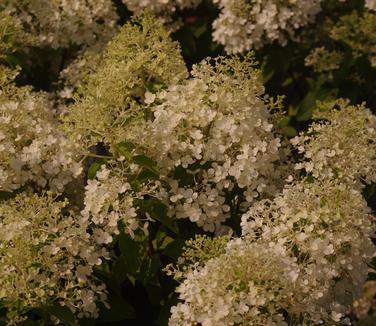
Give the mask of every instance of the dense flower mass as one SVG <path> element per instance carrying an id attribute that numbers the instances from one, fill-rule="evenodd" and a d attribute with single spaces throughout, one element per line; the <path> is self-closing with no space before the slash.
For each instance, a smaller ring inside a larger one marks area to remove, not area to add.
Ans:
<path id="1" fill-rule="evenodd" d="M 191 8 L 196 6 L 203 0 L 122 0 L 127 6 L 131 11 L 138 13 L 145 9 L 157 14 L 164 13 L 170 14 L 178 9 L 182 9 Z"/>
<path id="2" fill-rule="evenodd" d="M 80 137 L 87 147 L 103 142 L 108 146 L 112 146 L 124 140 L 126 131 L 125 124 L 135 117 L 143 115 L 140 105 L 148 88 L 164 87 L 169 84 L 176 82 L 185 77 L 187 72 L 177 44 L 170 39 L 168 34 L 159 22 L 149 16 L 142 16 L 125 25 L 117 36 L 112 39 L 105 49 L 95 73 L 90 74 L 86 83 L 77 96 L 77 101 L 69 110 L 65 118 L 67 131 Z"/>
<path id="3" fill-rule="evenodd" d="M 30 45 L 33 44 L 33 38 L 28 35 L 24 32 L 20 23 L 15 17 L 10 16 L 6 13 L 0 10 L 0 60 L 3 60 L 8 55 L 14 52 L 17 48 L 26 44 Z"/>
<path id="4" fill-rule="evenodd" d="M 137 213 L 134 201 L 142 197 L 141 190 L 137 196 L 133 192 L 123 170 L 117 168 L 110 170 L 103 166 L 96 174 L 96 178 L 92 180 L 88 180 L 88 183 L 85 188 L 84 208 L 81 213 L 83 219 L 92 223 L 93 235 L 96 241 L 100 244 L 108 244 L 113 242 L 113 235 L 119 235 L 119 226 L 121 226 L 122 231 L 133 236 L 135 231 L 140 228 L 147 232 L 148 222 L 141 226 L 141 222 L 137 217 Z"/>
<path id="5" fill-rule="evenodd" d="M 235 206 L 245 208 L 262 194 L 274 193 L 275 187 L 271 180 L 279 175 L 273 163 L 279 159 L 280 139 L 273 134 L 273 127 L 267 103 L 263 98 L 264 89 L 260 81 L 259 72 L 252 67 L 252 58 L 242 61 L 237 58 L 219 60 L 213 64 L 205 60 L 193 68 L 190 79 L 157 94 L 147 93 L 145 99 L 153 116 L 141 129 L 139 125 L 129 129 L 128 140 L 138 145 L 143 152 L 156 161 L 164 181 L 168 183 L 169 187 L 165 196 L 171 208 L 170 215 L 179 218 L 188 218 L 206 230 L 218 230 L 223 222 L 232 214 Z M 240 195 L 236 203 L 227 201 L 225 198 L 236 192 Z"/>
<path id="6" fill-rule="evenodd" d="M 23 27 L 24 30 L 31 35 L 37 36 L 37 44 L 41 46 L 51 46 L 52 48 L 67 47 L 73 44 L 80 45 L 91 45 L 100 40 L 107 40 L 115 33 L 117 16 L 114 6 L 110 0 L 40 0 L 36 1 L 30 0 L 25 1 L 11 0 L 4 0 L 0 5 L 0 11 L 15 18 Z"/>
<path id="7" fill-rule="evenodd" d="M 313 122 L 308 131 L 290 140 L 300 153 L 304 155 L 305 161 L 296 164 L 296 169 L 304 169 L 307 173 L 311 174 L 316 178 L 339 178 L 348 182 L 353 182 L 360 183 L 361 179 L 367 183 L 376 182 L 376 163 L 375 159 L 376 147 L 375 139 L 376 137 L 376 117 L 363 105 L 357 106 L 353 106 L 344 100 L 333 102 L 321 103 L 315 113 L 314 118 L 319 119 Z"/>
<path id="8" fill-rule="evenodd" d="M 360 294 L 362 284 L 367 276 L 367 264 L 372 256 L 374 248 L 370 239 L 374 231 L 371 212 L 360 192 L 347 185 L 331 181 L 309 183 L 299 182 L 286 187 L 283 192 L 272 201 L 262 201 L 254 205 L 242 218 L 243 235 L 255 239 L 262 239 L 271 247 L 283 252 L 288 251 L 290 256 L 296 257 L 300 270 L 295 283 L 298 289 L 304 294 L 294 308 L 303 315 L 317 322 L 321 320 L 332 319 L 337 322 L 348 310 L 352 300 Z"/>
<path id="9" fill-rule="evenodd" d="M 375 218 L 376 178 L 376 93 L 375 66 L 376 1 L 366 0 L 212 0 L 0 0 L 0 326 L 125 324 L 184 326 L 275 326 L 358 325 L 358 320 L 374 325 L 376 282 Z"/>
<path id="10" fill-rule="evenodd" d="M 334 40 L 343 43 L 351 49 L 354 56 L 356 57 L 367 56 L 372 66 L 376 68 L 376 47 L 374 44 L 374 35 L 376 31 L 376 13 L 371 11 L 361 13 L 354 11 L 352 13 L 342 16 L 338 21 L 332 22 L 328 25 L 327 31 L 330 37 Z"/>
<path id="11" fill-rule="evenodd" d="M 343 54 L 337 51 L 332 51 L 328 50 L 324 47 L 319 47 L 312 50 L 310 54 L 305 58 L 305 66 L 311 66 L 317 72 L 329 72 L 338 69 L 343 59 Z"/>
<path id="12" fill-rule="evenodd" d="M 18 88 L 6 76 L 14 77 L 14 73 L 0 66 L 0 73 L 3 74 L 0 84 L 0 191 L 12 191 L 21 187 L 26 184 L 31 182 L 40 187 L 48 187 L 52 190 L 62 191 L 65 185 L 75 176 L 79 175 L 82 167 L 78 161 L 78 149 L 77 145 L 69 141 L 58 125 L 53 113 L 51 103 L 44 94 L 33 92 L 28 87 Z"/>
<path id="13" fill-rule="evenodd" d="M 373 232 L 370 211 L 360 193 L 345 185 L 331 182 L 315 183 L 299 182 L 286 187 L 284 191 L 272 201 L 266 200 L 255 204 L 242 218 L 243 238 L 228 242 L 226 252 L 208 260 L 205 264 L 193 265 L 184 276 L 184 280 L 177 290 L 181 303 L 171 309 L 170 325 L 194 325 L 200 323 L 204 325 L 288 325 L 282 312 L 287 312 L 290 318 L 297 321 L 301 319 L 314 324 L 325 322 L 340 324 L 347 321 L 341 318 L 349 311 L 352 300 L 360 294 L 361 286 L 367 276 L 367 264 L 373 252 L 373 246 L 369 237 Z"/>
<path id="14" fill-rule="evenodd" d="M 320 0 L 290 0 L 286 1 L 274 0 L 254 0 L 250 1 L 242 0 L 214 0 L 214 3 L 218 3 L 221 10 L 220 14 L 213 24 L 214 31 L 213 36 L 216 41 L 223 44 L 227 53 L 240 53 L 254 48 L 258 48 L 268 43 L 276 41 L 284 45 L 290 37 L 294 37 L 296 30 L 313 21 L 315 16 L 320 10 Z"/>
<path id="15" fill-rule="evenodd" d="M 63 210 L 67 203 L 58 201 L 49 194 L 39 195 L 23 193 L 12 199 L 0 204 L 0 262 L 2 267 L 0 273 L 0 298 L 3 307 L 8 308 L 8 322 L 12 324 L 22 321 L 22 315 L 32 308 L 50 305 L 54 303 L 66 306 L 78 316 L 95 317 L 98 311 L 95 301 L 106 302 L 106 290 L 104 285 L 99 282 L 92 276 L 93 268 L 109 257 L 107 251 L 98 245 L 94 235 L 90 235 L 87 231 L 88 222 L 69 215 L 63 214 Z"/>
<path id="16" fill-rule="evenodd" d="M 281 310 L 296 303 L 291 285 L 298 273 L 298 268 L 293 259 L 267 246 L 238 239 L 229 242 L 225 253 L 208 261 L 204 266 L 200 266 L 186 274 L 184 282 L 178 286 L 177 291 L 182 302 L 173 307 L 171 311 L 172 315 L 169 321 L 169 326 L 188 326 L 200 324 L 204 326 L 251 325 L 282 325 L 283 318 Z"/>
<path id="17" fill-rule="evenodd" d="M 365 6 L 369 9 L 375 11 L 376 11 L 376 1 L 374 0 L 365 0 Z"/>

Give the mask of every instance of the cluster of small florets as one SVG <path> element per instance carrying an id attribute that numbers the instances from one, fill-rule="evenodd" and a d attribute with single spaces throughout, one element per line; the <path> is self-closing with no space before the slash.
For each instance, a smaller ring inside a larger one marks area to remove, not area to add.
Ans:
<path id="1" fill-rule="evenodd" d="M 6 13 L 0 10 L 0 59 L 4 59 L 8 55 L 12 53 L 18 49 L 18 47 L 33 44 L 33 37 L 28 35 L 23 31 L 21 23 L 14 17 L 10 16 Z"/>
<path id="2" fill-rule="evenodd" d="M 118 18 L 114 7 L 112 1 L 108 0 L 60 0 L 52 1 L 48 0 L 30 1 L 6 0 L 0 4 L 0 10 L 6 14 L 16 18 L 22 25 L 24 30 L 31 35 L 37 35 L 37 42 L 39 46 L 49 46 L 53 48 L 67 47 L 72 44 L 81 45 L 91 45 L 101 40 L 107 40 L 113 35 L 116 30 L 116 22 Z"/>
<path id="3" fill-rule="evenodd" d="M 211 258 L 205 263 L 193 264 L 182 277 L 181 271 L 177 271 L 177 275 L 184 280 L 177 289 L 181 302 L 171 309 L 170 325 L 276 325 L 287 325 L 286 314 L 299 325 L 299 320 L 316 324 L 324 323 L 335 324 L 347 323 L 347 319 L 343 318 L 351 307 L 352 300 L 360 294 L 363 283 L 367 276 L 367 264 L 374 250 L 370 237 L 373 232 L 370 211 L 360 193 L 349 186 L 329 181 L 324 183 L 309 183 L 302 181 L 287 186 L 283 192 L 273 200 L 264 200 L 252 206 L 242 218 L 243 238 L 230 241 L 224 254 L 219 251 L 218 256 Z"/>
<path id="4" fill-rule="evenodd" d="M 361 14 L 355 11 L 350 14 L 342 16 L 338 21 L 332 22 L 326 27 L 329 36 L 334 40 L 345 44 L 350 47 L 355 58 L 362 56 L 367 56 L 372 66 L 376 68 L 376 47 L 374 43 L 374 37 L 376 30 L 376 12 L 367 11 Z"/>
<path id="5" fill-rule="evenodd" d="M 291 284 L 295 281 L 299 271 L 294 259 L 275 250 L 275 248 L 257 243 L 251 243 L 242 239 L 229 241 L 225 253 L 209 260 L 204 266 L 200 265 L 185 275 L 185 279 L 177 288 L 179 299 L 183 300 L 171 309 L 172 314 L 169 321 L 169 326 L 190 326 L 199 324 L 205 326 L 250 325 L 283 325 L 283 310 L 293 306 L 296 302 Z"/>
<path id="6" fill-rule="evenodd" d="M 369 9 L 370 10 L 376 11 L 376 1 L 374 0 L 365 0 L 365 7 Z"/>
<path id="7" fill-rule="evenodd" d="M 161 23 L 149 16 L 145 15 L 134 19 L 123 27 L 118 35 L 110 41 L 101 57 L 100 63 L 95 72 L 88 77 L 85 84 L 76 95 L 76 102 L 68 111 L 64 119 L 67 132 L 79 137 L 86 148 L 101 142 L 110 147 L 126 139 L 125 135 L 127 130 L 125 125 L 138 118 L 143 119 L 145 112 L 141 110 L 140 105 L 143 101 L 145 92 L 149 89 L 157 89 L 178 81 L 186 76 L 187 70 L 177 44 L 169 38 L 169 34 L 163 27 Z"/>
<path id="8" fill-rule="evenodd" d="M 165 13 L 171 14 L 172 13 L 179 9 L 179 10 L 196 7 L 202 0 L 122 0 L 125 5 L 133 12 L 138 13 L 146 9 L 156 14 Z"/>
<path id="9" fill-rule="evenodd" d="M 23 315 L 31 309 L 54 304 L 59 304 L 67 307 L 79 317 L 96 317 L 98 313 L 96 302 L 106 303 L 106 287 L 92 276 L 93 268 L 109 257 L 108 253 L 88 231 L 88 221 L 62 213 L 68 203 L 57 201 L 50 193 L 39 195 L 28 193 L 22 193 L 14 198 L 0 204 L 0 263 L 2 267 L 0 273 L 0 299 L 3 307 L 7 309 L 8 324 L 16 324 L 23 320 Z"/>
<path id="10" fill-rule="evenodd" d="M 81 167 L 78 161 L 78 149 L 77 145 L 69 141 L 59 127 L 53 113 L 51 103 L 44 94 L 32 92 L 29 88 L 18 88 L 9 80 L 1 80 L 0 91 L 0 159 L 1 163 L 0 170 L 0 191 L 12 191 L 19 188 L 28 183 L 33 183 L 42 188 L 47 186 L 52 190 L 62 191 L 65 185 L 75 176 L 80 175 Z M 1 69 L 1 72 L 7 73 L 6 69 Z"/>
<path id="11" fill-rule="evenodd" d="M 85 51 L 77 56 L 71 63 L 60 72 L 60 89 L 57 94 L 60 99 L 67 102 L 68 105 L 72 101 L 75 95 L 79 89 L 83 89 L 87 80 L 88 80 L 90 74 L 95 74 L 96 68 L 100 65 L 102 58 L 102 51 L 92 48 Z M 62 105 L 61 110 L 63 111 L 67 109 L 66 105 Z"/>
<path id="12" fill-rule="evenodd" d="M 309 55 L 305 59 L 305 65 L 313 67 L 314 71 L 319 72 L 330 72 L 339 68 L 343 59 L 343 55 L 341 52 L 333 50 L 328 50 L 324 47 L 319 47 L 312 50 Z"/>
<path id="13" fill-rule="evenodd" d="M 128 140 L 139 145 L 145 154 L 156 161 L 163 179 L 169 186 L 165 195 L 170 207 L 170 215 L 179 218 L 188 218 L 208 231 L 217 231 L 226 219 L 231 215 L 232 205 L 245 209 L 258 197 L 275 191 L 271 181 L 278 173 L 273 163 L 279 159 L 280 139 L 274 135 L 268 108 L 263 98 L 264 90 L 257 71 L 253 67 L 252 58 L 242 61 L 237 58 L 217 60 L 214 64 L 207 61 L 193 67 L 192 77 L 183 82 L 157 94 L 147 93 L 145 100 L 154 118 L 146 123 L 144 128 L 129 128 Z M 227 196 L 236 192 L 240 194 L 237 204 L 225 201 Z"/>
<path id="14" fill-rule="evenodd" d="M 292 144 L 297 148 L 298 152 L 304 155 L 305 161 L 296 164 L 296 169 L 303 169 L 308 173 L 319 179 L 328 178 L 336 178 L 341 179 L 347 182 L 355 183 L 360 185 L 360 180 L 370 183 L 376 181 L 376 162 L 375 158 L 376 148 L 376 117 L 364 105 L 354 106 L 350 105 L 348 101 L 341 100 L 339 101 L 319 104 L 318 109 L 315 111 L 314 118 L 319 120 L 313 122 L 308 131 L 296 137 L 291 140 Z"/>
<path id="15" fill-rule="evenodd" d="M 136 230 L 141 229 L 147 234 L 148 221 L 141 226 L 134 203 L 136 199 L 141 199 L 143 195 L 143 191 L 139 190 L 136 195 L 132 190 L 123 170 L 116 168 L 109 169 L 104 166 L 96 173 L 96 178 L 92 180 L 88 180 L 88 183 L 85 188 L 84 208 L 81 212 L 82 218 L 87 221 L 90 221 L 93 232 L 93 237 L 98 244 L 109 244 L 113 242 L 113 235 L 118 235 L 120 232 L 119 227 L 121 227 L 122 231 L 129 234 L 133 237 Z M 144 190 L 146 191 L 146 185 Z"/>
<path id="16" fill-rule="evenodd" d="M 299 303 L 293 308 L 307 318 L 313 320 L 317 323 L 329 319 L 339 321 L 339 317 L 349 311 L 352 300 L 361 294 L 362 285 L 367 277 L 368 269 L 367 263 L 372 256 L 374 248 L 370 238 L 373 232 L 371 211 L 362 197 L 361 191 L 353 190 L 351 186 L 333 181 L 326 180 L 322 182 L 297 182 L 285 187 L 284 191 L 272 201 L 265 200 L 255 204 L 242 218 L 243 236 L 262 240 L 277 251 L 288 252 L 290 256 L 296 257 L 299 268 L 299 274 L 293 284 L 302 294 Z"/>
<path id="17" fill-rule="evenodd" d="M 268 43 L 276 41 L 282 44 L 286 43 L 288 39 L 295 36 L 295 31 L 300 28 L 313 21 L 317 13 L 321 10 L 320 5 L 320 0 L 289 0 L 287 1 L 275 0 L 266 1 L 262 0 L 254 0 L 250 1 L 240 0 L 214 0 L 214 3 L 218 3 L 221 10 L 219 17 L 214 21 L 213 26 L 214 30 L 213 35 L 214 40 L 224 45 L 226 52 L 231 53 L 238 53 L 246 51 L 253 48 L 258 48 Z"/>

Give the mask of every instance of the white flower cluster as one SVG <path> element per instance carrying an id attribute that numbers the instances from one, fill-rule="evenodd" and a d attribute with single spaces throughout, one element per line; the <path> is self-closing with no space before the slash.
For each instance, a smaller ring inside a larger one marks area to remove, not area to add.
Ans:
<path id="1" fill-rule="evenodd" d="M 195 325 L 210 326 L 245 325 L 283 325 L 282 309 L 294 304 L 294 288 L 290 286 L 296 277 L 298 270 L 297 266 L 293 259 L 278 252 L 274 248 L 256 243 L 249 243 L 241 239 L 228 242 L 226 253 L 210 260 L 203 266 L 192 271 L 187 274 L 183 283 L 178 286 L 177 290 L 180 299 L 184 301 L 171 308 L 170 326 L 191 326 Z"/>
<path id="2" fill-rule="evenodd" d="M 360 192 L 343 183 L 328 180 L 321 182 L 308 183 L 304 181 L 285 187 L 284 191 L 272 201 L 265 200 L 255 204 L 242 218 L 243 235 L 255 239 L 260 239 L 276 250 L 282 252 L 289 252 L 290 256 L 296 257 L 300 272 L 292 286 L 302 293 L 299 303 L 295 305 L 293 315 L 297 312 L 318 323 L 330 317 L 335 321 L 339 321 L 339 317 L 347 312 L 352 302 L 360 293 L 368 272 L 367 263 L 372 256 L 374 247 L 370 239 L 374 231 L 371 212 Z"/>
<path id="3" fill-rule="evenodd" d="M 91 222 L 91 230 L 93 230 L 93 237 L 98 244 L 108 244 L 113 242 L 113 235 L 119 235 L 119 224 L 122 223 L 123 232 L 130 234 L 133 238 L 135 230 L 141 228 L 134 203 L 136 197 L 133 193 L 126 177 L 120 174 L 118 169 L 109 170 L 104 165 L 98 172 L 95 180 L 89 180 L 85 189 L 84 208 L 81 213 L 83 220 Z M 147 234 L 148 221 L 141 227 Z"/>
<path id="4" fill-rule="evenodd" d="M 263 98 L 264 90 L 257 71 L 252 67 L 252 58 L 241 61 L 237 58 L 217 60 L 214 66 L 206 60 L 192 69 L 192 77 L 183 82 L 157 94 L 146 93 L 146 100 L 153 115 L 153 119 L 147 122 L 145 128 L 129 128 L 128 139 L 139 146 L 145 154 L 156 161 L 163 179 L 169 186 L 165 195 L 171 208 L 170 215 L 178 218 L 188 218 L 208 231 L 217 231 L 225 220 L 230 217 L 232 205 L 245 209 L 260 195 L 275 192 L 271 180 L 278 177 L 274 162 L 279 160 L 280 139 L 274 136 L 269 110 Z M 226 196 L 239 192 L 239 198 L 236 204 L 226 201 Z M 180 170 L 185 176 L 179 175 Z M 191 180 L 187 185 L 187 178 Z"/>
<path id="5" fill-rule="evenodd" d="M 82 73 L 87 77 L 76 97 L 76 103 L 71 106 L 64 117 L 66 130 L 75 138 L 80 137 L 80 141 L 86 149 L 101 142 L 113 150 L 114 145 L 125 140 L 127 129 L 125 125 L 135 118 L 144 115 L 139 106 L 148 87 L 165 87 L 182 79 L 187 75 L 187 70 L 179 49 L 177 43 L 173 42 L 160 22 L 148 15 L 142 15 L 133 19 L 121 28 L 120 32 L 108 44 L 101 55 L 84 57 L 84 61 L 78 62 L 78 66 L 83 65 Z M 77 78 L 68 71 L 73 85 L 77 85 Z M 97 64 L 93 70 L 91 64 Z"/>
<path id="6" fill-rule="evenodd" d="M 40 187 L 48 187 L 55 191 L 62 191 L 65 185 L 81 172 L 81 166 L 78 160 L 78 149 L 77 145 L 69 141 L 60 129 L 52 111 L 51 104 L 44 94 L 32 92 L 29 88 L 17 88 L 8 80 L 3 80 L 0 86 L 0 191 L 12 191 L 21 187 L 30 181 Z M 1 72 L 8 73 L 2 68 Z"/>
<path id="7" fill-rule="evenodd" d="M 55 303 L 67 307 L 79 317 L 96 317 L 98 313 L 97 301 L 106 304 L 106 290 L 105 285 L 98 282 L 92 274 L 94 267 L 101 264 L 103 260 L 110 258 L 107 250 L 102 246 L 98 245 L 94 235 L 88 232 L 89 222 L 84 219 L 62 213 L 67 203 L 56 201 L 54 197 L 49 194 L 38 195 L 29 193 L 22 193 L 0 205 L 0 262 L 1 266 L 0 275 L 0 299 L 7 309 L 8 324 L 16 324 L 23 319 L 22 313 L 26 312 L 33 308 L 37 308 Z"/>
<path id="8" fill-rule="evenodd" d="M 320 0 L 280 0 L 212 0 L 219 5 L 221 12 L 218 18 L 214 21 L 213 26 L 214 30 L 213 35 L 214 40 L 224 45 L 225 49 L 227 53 L 240 53 L 255 48 L 259 48 L 268 43 L 276 41 L 282 44 L 286 43 L 288 39 L 295 36 L 295 31 L 300 28 L 313 21 L 316 15 L 321 9 L 320 4 Z"/>
<path id="9" fill-rule="evenodd" d="M 299 321 L 304 320 L 304 324 L 337 324 L 346 323 L 345 313 L 349 311 L 353 299 L 357 297 L 367 276 L 367 263 L 372 255 L 374 248 L 369 238 L 374 230 L 371 223 L 370 211 L 360 193 L 349 186 L 329 181 L 322 183 L 308 183 L 303 181 L 287 186 L 283 192 L 273 200 L 265 200 L 255 204 L 242 218 L 243 238 L 230 241 L 225 254 L 220 255 L 193 269 L 189 269 L 182 284 L 177 289 L 181 302 L 172 308 L 169 326 L 202 324 L 206 326 L 229 325 L 287 325 L 286 312 L 290 319 L 300 325 Z"/>
<path id="10" fill-rule="evenodd" d="M 376 11 L 376 1 L 374 0 L 365 0 L 365 7 L 369 9 L 370 10 Z"/>
<path id="11" fill-rule="evenodd" d="M 296 164 L 296 169 L 303 169 L 308 173 L 312 174 L 315 178 L 339 178 L 347 182 L 356 183 L 360 184 L 360 179 L 367 183 L 376 182 L 376 162 L 375 158 L 376 148 L 376 117 L 364 105 L 356 106 L 350 105 L 348 101 L 340 100 L 339 101 L 319 104 L 318 108 L 314 114 L 314 118 L 319 119 L 311 125 L 307 132 L 296 137 L 291 140 L 292 144 L 297 148 L 298 152 L 304 155 L 305 161 Z"/>
<path id="12" fill-rule="evenodd" d="M 174 12 L 179 9 L 179 10 L 196 7 L 202 0 L 122 0 L 125 5 L 132 11 L 138 13 L 146 9 L 152 12 L 157 14 L 164 13 L 168 13 L 170 14 Z"/>
<path id="13" fill-rule="evenodd" d="M 116 30 L 116 22 L 118 18 L 114 7 L 111 0 L 37 0 L 39 1 L 31 0 L 22 1 L 14 0 L 4 0 L 0 5 L 0 10 L 18 19 L 23 25 L 25 30 L 32 35 L 37 35 L 39 46 L 51 46 L 52 48 L 67 47 L 72 44 L 81 45 L 92 45 L 101 40 L 107 41 L 113 35 Z"/>

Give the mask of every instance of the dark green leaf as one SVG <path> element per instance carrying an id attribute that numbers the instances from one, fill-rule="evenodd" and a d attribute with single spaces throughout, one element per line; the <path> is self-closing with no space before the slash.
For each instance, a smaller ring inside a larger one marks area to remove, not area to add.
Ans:
<path id="1" fill-rule="evenodd" d="M 177 257 L 180 257 L 183 248 L 185 244 L 185 241 L 181 239 L 176 239 L 176 240 L 168 244 L 163 251 L 164 254 L 170 257 L 175 260 L 179 258 Z"/>
<path id="2" fill-rule="evenodd" d="M 68 307 L 62 306 L 57 303 L 52 306 L 46 307 L 45 310 L 50 314 L 54 316 L 60 320 L 64 325 L 69 326 L 73 326 L 77 325 L 74 314 L 71 311 Z"/>
<path id="3" fill-rule="evenodd" d="M 135 147 L 134 145 L 128 142 L 125 141 L 120 143 L 115 146 L 116 150 L 122 155 L 129 161 L 133 160 L 132 159 L 132 151 Z"/>
<path id="4" fill-rule="evenodd" d="M 166 227 L 172 231 L 176 233 L 178 232 L 177 226 L 174 222 L 174 220 L 169 217 L 167 213 L 167 208 L 162 202 L 155 198 L 152 198 L 145 201 L 140 202 L 139 205 L 141 211 L 148 213 L 153 219 L 157 220 L 163 224 Z"/>
<path id="5" fill-rule="evenodd" d="M 98 160 L 94 162 L 93 162 L 90 166 L 88 170 L 88 178 L 91 180 L 95 178 L 97 172 L 101 169 L 102 165 L 104 165 L 105 164 L 103 160 Z"/>
<path id="6" fill-rule="evenodd" d="M 122 298 L 117 296 L 109 296 L 109 301 L 110 309 L 105 308 L 101 310 L 100 315 L 97 321 L 103 323 L 114 322 L 124 320 L 135 318 L 136 315 L 133 306 L 128 302 Z"/>
<path id="7" fill-rule="evenodd" d="M 117 263 L 122 265 L 117 267 L 114 272 L 120 273 L 124 272 L 131 275 L 136 275 L 140 267 L 141 263 L 141 259 L 142 249 L 141 244 L 136 241 L 126 234 L 122 233 L 119 238 L 119 244 L 121 255 Z"/>
<path id="8" fill-rule="evenodd" d="M 133 157 L 133 161 L 134 163 L 143 167 L 154 173 L 158 173 L 158 170 L 156 162 L 150 158 L 144 155 L 137 155 Z"/>

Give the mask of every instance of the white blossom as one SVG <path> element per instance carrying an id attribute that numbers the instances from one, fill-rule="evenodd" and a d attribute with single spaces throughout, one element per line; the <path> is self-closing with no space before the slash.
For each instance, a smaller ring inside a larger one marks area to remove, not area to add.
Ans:
<path id="1" fill-rule="evenodd" d="M 53 112 L 51 103 L 44 94 L 33 92 L 28 87 L 18 88 L 8 81 L 1 85 L 0 96 L 0 191 L 13 191 L 31 182 L 41 188 L 47 187 L 55 191 L 62 191 L 66 184 L 81 173 L 81 165 L 79 161 L 79 155 L 80 151 L 77 145 L 69 140 L 61 129 Z"/>
<path id="2" fill-rule="evenodd" d="M 192 77 L 159 93 L 149 106 L 154 118 L 144 123 L 142 128 L 139 124 L 129 125 L 127 140 L 137 145 L 138 149 L 156 162 L 163 181 L 169 185 L 161 197 L 170 207 L 170 216 L 177 218 L 188 218 L 207 231 L 219 231 L 225 221 L 231 214 L 231 206 L 239 205 L 240 209 L 245 209 L 257 198 L 274 192 L 276 187 L 272 180 L 279 178 L 279 171 L 273 163 L 279 160 L 280 139 L 273 133 L 273 127 L 267 105 L 263 99 L 264 89 L 259 79 L 258 73 L 252 66 L 251 60 L 240 61 L 236 58 L 219 60 L 214 65 L 206 61 L 193 67 Z M 239 193 L 238 204 L 232 203 L 226 200 L 227 195 L 235 196 L 235 192 Z"/>
<path id="3" fill-rule="evenodd" d="M 32 0 L 23 1 L 13 0 L 4 0 L 0 5 L 0 10 L 16 18 L 23 25 L 24 30 L 37 37 L 37 42 L 39 46 L 51 46 L 52 48 L 67 47 L 73 44 L 80 45 L 87 45 L 91 46 L 99 41 L 105 42 L 114 35 L 116 28 L 116 20 L 118 19 L 115 8 L 110 0 L 40 0 L 36 1 Z"/>
<path id="4" fill-rule="evenodd" d="M 219 17 L 214 21 L 213 26 L 214 30 L 213 35 L 214 40 L 224 45 L 225 49 L 227 53 L 240 53 L 255 48 L 259 48 L 268 43 L 276 41 L 283 45 L 286 44 L 288 39 L 295 37 L 295 31 L 313 21 L 317 13 L 321 10 L 320 5 L 320 0 L 253 0 L 249 1 L 243 0 L 214 0 L 213 2 L 218 4 L 221 11 Z"/>

